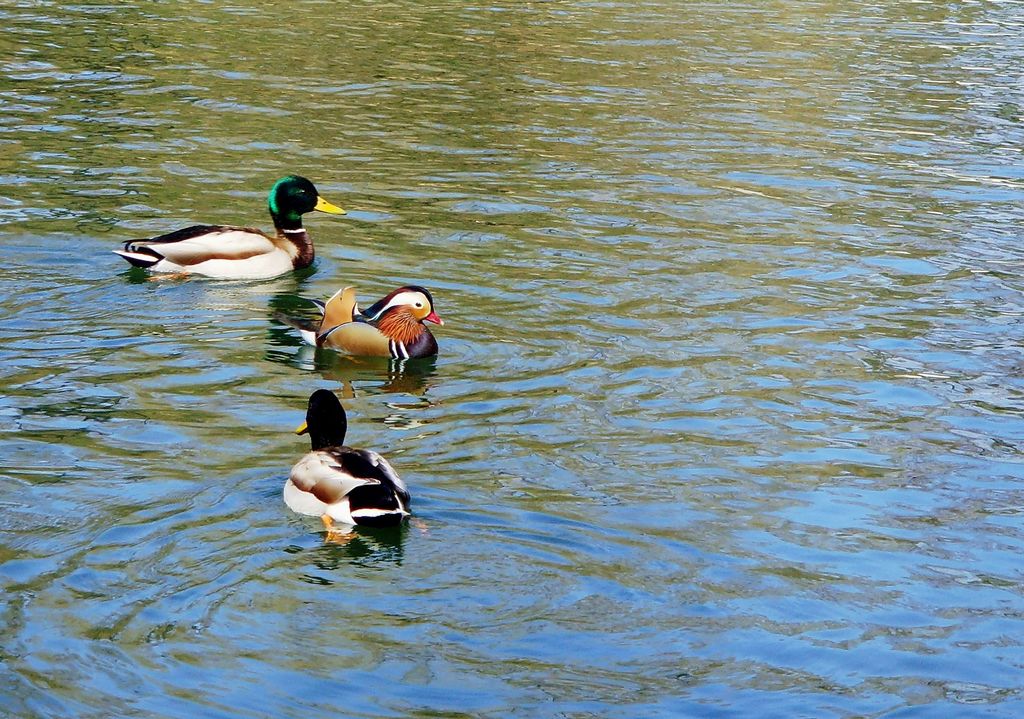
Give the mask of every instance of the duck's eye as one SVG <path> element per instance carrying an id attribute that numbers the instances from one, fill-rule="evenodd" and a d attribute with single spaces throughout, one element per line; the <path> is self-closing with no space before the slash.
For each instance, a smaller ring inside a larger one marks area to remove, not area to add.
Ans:
<path id="1" fill-rule="evenodd" d="M 418 309 L 423 307 L 423 306 L 422 302 L 417 302 L 413 305 Z"/>

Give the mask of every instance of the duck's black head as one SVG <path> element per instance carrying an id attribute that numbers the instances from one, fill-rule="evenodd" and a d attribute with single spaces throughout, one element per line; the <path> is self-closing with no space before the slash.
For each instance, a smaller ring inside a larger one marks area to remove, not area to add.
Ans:
<path id="1" fill-rule="evenodd" d="M 268 198 L 268 206 L 276 227 L 283 229 L 302 229 L 301 215 L 315 210 L 331 214 L 345 214 L 345 211 L 321 198 L 312 182 L 301 176 L 291 175 L 279 179 L 271 189 Z"/>
<path id="2" fill-rule="evenodd" d="M 344 409 L 337 397 L 330 391 L 321 389 L 314 392 L 309 399 L 305 423 L 295 430 L 297 434 L 310 434 L 312 451 L 320 450 L 324 448 L 343 445 L 347 428 L 347 419 Z"/>

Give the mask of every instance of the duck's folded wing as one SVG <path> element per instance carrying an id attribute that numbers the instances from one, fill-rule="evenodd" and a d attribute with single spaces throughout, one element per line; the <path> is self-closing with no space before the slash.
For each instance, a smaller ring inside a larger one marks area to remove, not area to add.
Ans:
<path id="1" fill-rule="evenodd" d="M 241 260 L 272 252 L 276 247 L 271 238 L 258 230 L 249 228 L 197 225 L 151 239 L 129 241 L 125 243 L 125 251 L 157 255 L 183 267 L 215 259 L 228 260 Z"/>
<path id="2" fill-rule="evenodd" d="M 328 504 L 336 503 L 357 487 L 369 484 L 377 484 L 380 480 L 373 475 L 363 476 L 359 471 L 362 466 L 359 462 L 347 466 L 346 457 L 353 451 L 343 447 L 311 452 L 302 458 L 291 470 L 290 479 L 298 489 L 312 494 L 321 501 Z"/>
<path id="3" fill-rule="evenodd" d="M 351 322 L 330 328 L 320 333 L 317 338 L 317 346 L 335 348 L 352 354 L 373 356 L 388 357 L 392 356 L 389 339 L 373 326 L 362 322 Z"/>
<path id="4" fill-rule="evenodd" d="M 373 477 L 382 484 L 391 486 L 403 500 L 407 508 L 409 503 L 409 493 L 404 482 L 386 459 L 375 451 L 369 450 L 358 450 L 345 447 L 340 449 L 348 450 L 346 461 L 351 470 L 357 471 L 360 476 Z"/>
<path id="5" fill-rule="evenodd" d="M 321 327 L 327 329 L 352 322 L 357 308 L 356 303 L 355 288 L 350 286 L 338 291 L 321 306 L 324 315 Z"/>

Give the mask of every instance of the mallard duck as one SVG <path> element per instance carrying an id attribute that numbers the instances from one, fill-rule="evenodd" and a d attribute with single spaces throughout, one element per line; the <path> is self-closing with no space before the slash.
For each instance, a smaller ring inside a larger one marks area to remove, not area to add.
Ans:
<path id="1" fill-rule="evenodd" d="M 284 486 L 283 497 L 287 506 L 296 513 L 312 516 L 319 516 L 330 533 L 335 521 L 351 525 L 390 526 L 399 524 L 409 514 L 410 496 L 404 483 L 387 461 L 376 452 L 343 446 L 347 427 L 346 414 L 338 398 L 331 391 L 320 389 L 310 395 L 305 422 L 294 431 L 298 434 L 310 434 L 311 450 L 294 465 Z"/>
<path id="2" fill-rule="evenodd" d="M 347 287 L 339 291 L 325 302 L 313 300 L 324 316 L 317 327 L 309 327 L 293 322 L 289 323 L 298 328 L 304 340 L 317 347 L 327 347 L 355 355 L 409 359 L 435 356 L 438 351 L 437 342 L 424 323 L 445 324 L 434 309 L 432 296 L 426 288 L 408 284 L 395 290 L 363 311 L 358 310 L 354 287 Z"/>
<path id="3" fill-rule="evenodd" d="M 306 178 L 292 175 L 279 179 L 270 191 L 268 201 L 269 210 L 276 229 L 276 236 L 270 236 L 256 228 L 212 225 L 196 225 L 150 239 L 125 241 L 123 250 L 113 251 L 133 265 L 159 272 L 194 274 L 226 279 L 248 279 L 267 278 L 310 265 L 314 258 L 314 245 L 302 225 L 302 214 L 315 211 L 339 215 L 346 212 L 320 197 L 314 185 Z"/>

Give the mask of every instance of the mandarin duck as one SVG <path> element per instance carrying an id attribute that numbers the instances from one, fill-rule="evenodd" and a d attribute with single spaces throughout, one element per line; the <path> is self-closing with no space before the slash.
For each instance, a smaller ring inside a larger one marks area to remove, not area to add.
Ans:
<path id="1" fill-rule="evenodd" d="M 284 320 L 297 328 L 305 341 L 314 346 L 331 348 L 353 355 L 387 357 L 398 359 L 411 359 L 435 356 L 438 351 L 437 342 L 424 323 L 445 324 L 434 309 L 432 296 L 426 288 L 409 284 L 395 290 L 363 311 L 358 310 L 354 287 L 347 287 L 339 291 L 325 302 L 312 300 L 322 313 L 322 319 L 317 327 L 307 326 L 288 320 Z"/>

